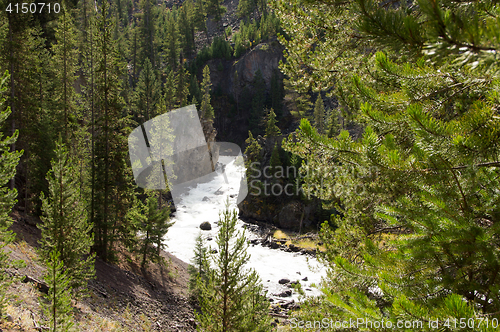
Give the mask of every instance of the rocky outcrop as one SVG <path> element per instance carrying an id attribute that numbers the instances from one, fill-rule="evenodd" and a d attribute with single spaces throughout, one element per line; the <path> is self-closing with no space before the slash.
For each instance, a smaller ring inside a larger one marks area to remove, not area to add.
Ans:
<path id="1" fill-rule="evenodd" d="M 306 205 L 299 201 L 291 201 L 293 202 L 286 203 L 281 210 L 278 216 L 278 227 L 293 230 L 298 231 L 302 229 L 311 225 L 312 221 L 310 217 L 313 216 L 314 212 L 316 209 L 316 204 L 312 203 Z"/>
<path id="2" fill-rule="evenodd" d="M 178 128 L 174 128 L 174 137 L 176 137 L 173 146 L 173 151 L 182 151 L 181 153 L 177 153 L 172 156 L 173 163 L 172 167 L 175 177 L 169 178 L 169 181 L 174 184 L 188 182 L 215 171 L 215 165 L 217 164 L 219 156 L 219 149 L 218 145 L 214 144 L 217 133 L 217 131 L 213 126 L 212 121 L 200 119 L 201 123 L 206 145 L 201 145 L 195 148 L 187 148 L 182 144 L 193 144 L 187 137 L 198 137 L 197 127 L 184 127 L 182 132 L 178 132 Z"/>
<path id="3" fill-rule="evenodd" d="M 279 44 L 276 39 L 267 42 L 260 43 L 237 60 L 229 60 L 215 59 L 210 61 L 209 64 L 211 75 L 211 80 L 214 88 L 219 88 L 223 93 L 235 96 L 236 98 L 240 98 L 245 86 L 250 92 L 252 89 L 251 85 L 258 70 L 260 69 L 268 91 L 271 85 L 271 78 L 274 71 L 279 70 L 279 63 L 283 58 L 283 48 Z"/>

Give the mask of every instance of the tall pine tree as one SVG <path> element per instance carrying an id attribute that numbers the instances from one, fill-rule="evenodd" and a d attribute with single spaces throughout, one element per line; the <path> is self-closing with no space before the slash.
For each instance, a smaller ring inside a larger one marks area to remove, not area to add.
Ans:
<path id="1" fill-rule="evenodd" d="M 219 331 L 223 332 L 238 331 L 269 331 L 270 323 L 268 314 L 269 304 L 265 296 L 259 277 L 255 271 L 244 267 L 250 258 L 246 250 L 248 245 L 244 236 L 236 230 L 237 220 L 237 212 L 226 209 L 221 215 L 218 224 L 219 228 L 216 240 L 218 252 L 207 256 L 208 260 L 201 265 L 207 267 L 206 280 L 198 278 L 199 300 L 201 308 L 201 314 L 196 314 L 200 324 L 200 328 L 206 331 Z"/>
<path id="2" fill-rule="evenodd" d="M 19 161 L 22 151 L 10 151 L 12 145 L 16 140 L 18 136 L 17 130 L 13 135 L 4 138 L 2 132 L 0 132 L 0 160 L 1 164 L 0 171 L 0 318 L 5 314 L 4 307 L 7 303 L 7 298 L 6 289 L 13 280 L 5 271 L 12 266 L 8 253 L 4 248 L 14 240 L 14 235 L 9 229 L 12 223 L 12 221 L 9 215 L 13 206 L 16 202 L 17 190 L 8 188 L 9 181 L 14 177 L 16 171 L 16 167 Z M 10 109 L 0 109 L 0 129 L 10 115 Z M 6 92 L 6 86 L 9 76 L 7 71 L 0 80 L 0 93 Z M 3 107 L 5 99 L 0 99 L 0 107 Z"/>
<path id="3" fill-rule="evenodd" d="M 112 258 L 111 251 L 115 242 L 123 240 L 123 237 L 130 233 L 125 222 L 125 216 L 132 203 L 133 195 L 131 184 L 132 178 L 130 169 L 127 164 L 128 160 L 127 138 L 129 122 L 129 118 L 122 113 L 123 102 L 120 94 L 122 90 L 120 77 L 124 71 L 124 66 L 117 52 L 116 42 L 113 38 L 113 28 L 114 24 L 109 14 L 109 3 L 105 0 L 95 20 L 95 25 L 93 29 L 95 46 L 94 51 L 94 77 L 93 81 L 94 101 L 94 115 L 93 119 L 94 133 L 93 179 L 92 184 L 94 191 L 92 198 L 92 211 L 91 220 L 94 226 L 94 248 L 98 255 L 105 260 Z"/>
<path id="4" fill-rule="evenodd" d="M 145 121 L 152 119 L 157 113 L 157 109 L 161 94 L 161 86 L 156 73 L 149 59 L 146 59 L 143 66 L 136 89 L 135 103 L 137 108 L 137 113 L 143 117 Z"/>
<path id="5" fill-rule="evenodd" d="M 213 121 L 214 117 L 214 110 L 210 102 L 211 85 L 210 74 L 210 69 L 207 64 L 203 70 L 203 79 L 201 89 L 202 95 L 201 106 L 200 110 L 202 118 L 208 120 Z"/>
<path id="6" fill-rule="evenodd" d="M 87 280 L 94 276 L 94 257 L 89 253 L 93 244 L 92 226 L 88 221 L 88 216 L 85 208 L 85 204 L 80 193 L 79 179 L 75 175 L 75 159 L 71 157 L 61 138 L 56 145 L 55 158 L 52 162 L 52 168 L 48 173 L 46 178 L 48 182 L 49 192 L 48 197 L 41 195 L 43 215 L 41 229 L 42 237 L 40 241 L 40 250 L 42 259 L 46 261 L 52 260 L 51 254 L 56 251 L 59 255 L 58 260 L 63 262 L 65 271 L 72 280 L 71 285 L 75 290 L 80 287 L 85 287 Z"/>
<path id="7" fill-rule="evenodd" d="M 42 302 L 42 306 L 48 325 L 50 332 L 66 332 L 75 331 L 72 314 L 71 297 L 71 285 L 72 280 L 67 270 L 65 269 L 63 261 L 60 259 L 60 255 L 56 249 L 50 252 L 49 256 L 46 260 L 46 265 L 47 269 L 45 274 L 44 279 L 49 288 L 49 292 L 44 296 L 46 303 Z"/>

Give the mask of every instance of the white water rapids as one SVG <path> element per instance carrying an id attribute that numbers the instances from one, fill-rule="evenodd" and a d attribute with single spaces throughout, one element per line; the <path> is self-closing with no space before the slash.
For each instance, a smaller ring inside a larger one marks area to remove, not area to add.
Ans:
<path id="1" fill-rule="evenodd" d="M 230 209 L 237 209 L 236 200 L 239 189 L 240 181 L 244 168 L 236 165 L 231 157 L 220 156 L 219 161 L 226 165 L 225 172 L 228 180 L 226 184 L 222 173 L 218 174 L 214 179 L 209 182 L 196 185 L 181 196 L 181 203 L 176 205 L 176 211 L 173 219 L 175 223 L 169 230 L 164 239 L 168 251 L 185 262 L 190 263 L 192 258 L 196 238 L 201 231 L 204 238 L 212 237 L 212 240 L 207 242 L 212 248 L 216 248 L 215 240 L 218 228 L 216 224 L 219 218 L 219 212 L 224 209 L 228 200 Z M 325 268 L 314 258 L 299 253 L 285 252 L 281 250 L 275 250 L 259 245 L 249 245 L 248 252 L 251 256 L 247 267 L 255 269 L 260 276 L 264 286 L 268 291 L 268 297 L 277 298 L 272 294 L 277 294 L 289 289 L 284 285 L 279 285 L 278 281 L 283 278 L 293 281 L 300 281 L 302 288 L 307 295 L 317 295 L 321 292 L 312 285 L 320 285 L 321 277 L 325 275 Z M 203 221 L 210 221 L 213 230 L 203 232 L 199 227 Z M 245 233 L 248 240 L 257 237 L 247 229 Z M 299 296 L 294 290 L 292 297 L 280 298 L 287 300 L 291 299 L 298 300 Z M 242 231 L 244 223 L 239 219 L 238 228 Z M 214 193 L 218 190 L 223 193 L 219 195 Z M 204 197 L 208 196 L 209 200 L 203 201 Z M 307 277 L 307 281 L 301 280 Z"/>

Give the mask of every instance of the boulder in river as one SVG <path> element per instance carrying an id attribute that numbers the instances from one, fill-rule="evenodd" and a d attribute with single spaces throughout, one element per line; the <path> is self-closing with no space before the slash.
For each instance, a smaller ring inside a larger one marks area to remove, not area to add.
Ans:
<path id="1" fill-rule="evenodd" d="M 201 223 L 199 227 L 200 227 L 201 230 L 205 230 L 207 231 L 212 229 L 211 225 L 208 221 L 204 221 L 206 222 Z"/>
<path id="2" fill-rule="evenodd" d="M 287 290 L 283 292 L 278 294 L 274 294 L 275 296 L 282 297 L 290 297 L 292 295 L 292 291 L 291 290 Z"/>
<path id="3" fill-rule="evenodd" d="M 279 284 L 286 284 L 290 282 L 290 280 L 285 278 L 279 280 Z"/>

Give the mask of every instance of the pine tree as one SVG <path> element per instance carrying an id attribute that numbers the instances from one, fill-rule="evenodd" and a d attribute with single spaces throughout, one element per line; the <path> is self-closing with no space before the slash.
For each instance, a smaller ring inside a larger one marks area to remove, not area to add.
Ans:
<path id="1" fill-rule="evenodd" d="M 94 257 L 90 255 L 90 250 L 93 244 L 92 225 L 88 223 L 84 203 L 80 192 L 79 179 L 75 175 L 76 171 L 74 166 L 75 160 L 70 157 L 68 150 L 60 138 L 56 145 L 55 158 L 52 162 L 52 168 L 48 173 L 46 178 L 49 186 L 49 194 L 47 198 L 41 193 L 42 207 L 44 214 L 42 218 L 43 223 L 40 227 L 42 235 L 40 242 L 40 252 L 43 260 L 50 260 L 52 252 L 57 252 L 66 272 L 71 279 L 71 287 L 75 289 L 85 286 L 87 280 L 94 276 Z"/>
<path id="2" fill-rule="evenodd" d="M 166 38 L 164 41 L 164 46 L 167 64 L 169 65 L 172 70 L 176 71 L 179 64 L 180 44 L 178 27 L 173 13 L 169 13 L 167 17 L 166 28 Z"/>
<path id="3" fill-rule="evenodd" d="M 365 125 L 362 136 L 357 140 L 344 130 L 335 140 L 321 135 L 304 118 L 298 131 L 284 144 L 285 148 L 303 158 L 308 168 L 322 171 L 321 179 L 306 179 L 305 190 L 342 210 L 341 215 L 334 220 L 338 227 L 335 231 L 327 222 L 322 226 L 321 238 L 326 248 L 323 258 L 329 269 L 324 303 L 316 309 L 323 310 L 334 320 L 365 319 L 390 321 L 393 325 L 402 320 L 441 321 L 474 320 L 497 314 L 500 308 L 497 296 L 500 261 L 497 255 L 498 245 L 495 239 L 500 216 L 496 207 L 500 198 L 497 189 L 499 185 L 498 140 L 500 136 L 498 113 L 498 80 L 490 78 L 499 72 L 498 61 L 494 60 L 499 46 L 496 36 L 498 15 L 494 2 L 466 2 L 424 0 L 411 7 L 401 3 L 389 9 L 374 1 L 340 2 L 330 6 L 330 1 L 300 2 L 278 1 L 276 9 L 289 35 L 286 43 L 288 62 L 282 67 L 300 89 L 332 87 L 341 105 Z M 320 35 L 321 41 L 313 49 L 300 48 L 311 40 L 317 42 Z M 311 72 L 298 69 L 311 65 Z M 304 15 L 318 19 L 303 20 Z M 333 169 L 332 159 L 339 162 Z M 424 330 L 431 331 L 431 326 L 424 326 Z"/>
<path id="4" fill-rule="evenodd" d="M 325 110 L 322 97 L 319 93 L 315 103 L 314 112 L 314 123 L 316 128 L 320 134 L 324 134 L 325 130 L 325 119 L 324 121 L 325 114 Z"/>
<path id="5" fill-rule="evenodd" d="M 182 50 L 185 55 L 189 55 L 192 53 L 195 46 L 194 24 L 192 19 L 193 11 L 193 4 L 191 0 L 186 0 L 183 4 L 181 8 L 178 8 L 180 12 L 178 22 L 178 29 L 182 37 Z"/>
<path id="6" fill-rule="evenodd" d="M 214 117 L 214 111 L 212 106 L 210 103 L 211 81 L 210 80 L 210 69 L 207 64 L 203 70 L 203 80 L 201 86 L 202 98 L 200 111 L 203 119 L 209 120 L 213 121 Z"/>
<path id="7" fill-rule="evenodd" d="M 226 7 L 222 6 L 222 4 L 223 0 L 206 0 L 206 10 L 208 15 L 212 15 L 213 17 L 216 22 L 220 22 L 227 9 Z"/>
<path id="8" fill-rule="evenodd" d="M 261 126 L 262 121 L 265 115 L 264 111 L 265 103 L 265 97 L 266 87 L 265 82 L 260 69 L 258 69 L 255 74 L 254 79 L 252 83 L 254 90 L 254 94 L 252 100 L 252 108 L 250 114 L 249 123 L 250 129 L 253 134 L 257 135 L 262 133 Z"/>
<path id="9" fill-rule="evenodd" d="M 268 113 L 267 115 L 266 126 L 265 137 L 273 137 L 281 135 L 281 132 L 279 128 L 276 124 L 277 123 L 276 116 L 273 109 L 271 108 Z"/>
<path id="10" fill-rule="evenodd" d="M 247 139 L 245 140 L 246 146 L 245 153 L 248 162 L 255 162 L 260 160 L 261 156 L 262 147 L 260 145 L 254 137 L 251 131 L 249 131 L 248 135 L 249 135 Z"/>
<path id="11" fill-rule="evenodd" d="M 165 83 L 163 89 L 163 103 L 166 110 L 167 111 L 173 110 L 176 106 L 177 84 L 176 78 L 172 69 L 166 68 L 165 79 Z"/>
<path id="12" fill-rule="evenodd" d="M 207 247 L 201 233 L 197 236 L 194 251 L 194 255 L 190 265 L 188 267 L 188 271 L 190 276 L 188 286 L 190 295 L 193 299 L 197 299 L 200 295 L 200 291 L 198 287 L 199 283 L 205 283 L 207 280 L 206 274 L 209 269 L 209 267 L 205 265 L 208 261 L 207 259 L 208 251 Z"/>
<path id="13" fill-rule="evenodd" d="M 12 145 L 16 140 L 18 136 L 17 130 L 12 136 L 4 137 L 0 130 L 0 159 L 1 163 L 0 174 L 0 319 L 5 314 L 4 307 L 7 303 L 7 298 L 6 289 L 13 280 L 5 271 L 13 265 L 9 257 L 8 251 L 4 249 L 7 246 L 14 240 L 14 235 L 9 229 L 12 223 L 12 221 L 9 215 L 12 208 L 16 201 L 17 190 L 8 188 L 7 186 L 9 182 L 14 176 L 16 171 L 16 167 L 19 161 L 22 151 L 9 151 Z M 4 109 L 0 109 L 0 129 L 10 114 L 10 108 Z M 8 71 L 6 71 L 0 81 L 0 93 L 6 92 L 6 83 L 9 77 Z M 0 107 L 2 107 L 5 99 L 0 99 Z"/>
<path id="14" fill-rule="evenodd" d="M 250 15 L 253 13 L 256 8 L 256 6 L 255 1 L 251 0 L 241 0 L 238 2 L 237 13 L 238 17 L 244 19 L 248 20 Z"/>
<path id="15" fill-rule="evenodd" d="M 145 59 L 149 59 L 153 67 L 156 68 L 156 49 L 157 47 L 155 39 L 155 19 L 156 15 L 154 11 L 155 11 L 155 2 L 151 0 L 140 0 L 139 5 L 141 12 L 140 20 L 139 25 L 139 35 L 138 40 L 140 43 L 140 63 L 144 63 Z"/>
<path id="16" fill-rule="evenodd" d="M 49 326 L 49 331 L 54 332 L 65 332 L 74 331 L 74 324 L 71 312 L 72 312 L 71 299 L 71 289 L 70 285 L 72 281 L 71 277 L 65 268 L 63 262 L 60 258 L 60 254 L 56 250 L 52 250 L 45 264 L 47 268 L 44 279 L 49 288 L 48 294 L 44 296 L 46 303 L 41 302 L 44 313 L 47 318 L 47 322 Z"/>
<path id="17" fill-rule="evenodd" d="M 208 29 L 206 23 L 207 14 L 206 12 L 206 8 L 204 4 L 204 0 L 195 0 L 193 15 L 193 21 L 195 28 L 199 31 L 205 32 L 207 41 L 207 44 L 209 40 L 208 31 Z"/>
<path id="18" fill-rule="evenodd" d="M 146 59 L 143 66 L 143 69 L 140 74 L 135 93 L 136 94 L 135 101 L 138 113 L 144 116 L 145 121 L 147 121 L 154 117 L 157 113 L 157 109 L 161 93 L 161 89 L 160 82 L 157 78 L 156 72 L 155 72 L 148 58 Z"/>
<path id="19" fill-rule="evenodd" d="M 189 92 L 189 81 L 190 83 L 189 74 L 184 66 L 180 66 L 177 72 L 176 77 L 176 87 L 175 91 L 176 107 L 182 107 L 187 105 Z"/>
<path id="20" fill-rule="evenodd" d="M 121 96 L 122 88 L 120 78 L 124 70 L 124 65 L 121 61 L 117 52 L 116 42 L 113 38 L 114 23 L 109 15 L 109 3 L 104 1 L 94 22 L 93 33 L 93 39 L 95 43 L 94 56 L 95 75 L 93 80 L 94 98 L 94 109 L 93 126 L 95 147 L 92 163 L 94 177 L 91 182 L 93 188 L 91 221 L 94 226 L 94 250 L 102 259 L 107 260 L 112 258 L 114 242 L 123 240 L 123 236 L 130 233 L 127 229 L 128 225 L 124 222 L 128 209 L 132 205 L 133 193 L 131 185 L 132 175 L 128 163 L 127 137 L 128 133 L 129 118 L 122 115 L 123 101 Z"/>
<path id="21" fill-rule="evenodd" d="M 55 78 L 56 85 L 54 93 L 58 111 L 62 113 L 59 119 L 64 144 L 69 144 L 70 133 L 75 129 L 70 124 L 71 119 L 75 119 L 76 103 L 76 94 L 74 88 L 74 84 L 76 80 L 76 74 L 78 62 L 78 52 L 75 28 L 71 14 L 64 7 L 56 29 L 56 38 L 57 42 L 52 48 L 54 55 L 52 60 L 54 68 L 57 68 Z"/>
<path id="22" fill-rule="evenodd" d="M 330 138 L 337 136 L 340 132 L 341 130 L 341 126 L 339 120 L 339 113 L 337 109 L 332 109 L 330 111 L 327 134 Z"/>
<path id="23" fill-rule="evenodd" d="M 163 237 L 167 234 L 168 230 L 173 224 L 173 222 L 169 222 L 170 218 L 170 210 L 169 206 L 161 208 L 158 207 L 158 198 L 152 195 L 146 199 L 146 203 L 142 205 L 139 223 L 139 230 L 143 235 L 139 242 L 139 246 L 138 250 L 141 256 L 141 268 L 145 269 L 149 261 L 156 262 L 160 261 L 160 251 L 166 246 L 163 242 Z"/>
<path id="24" fill-rule="evenodd" d="M 259 277 L 254 270 L 244 268 L 250 258 L 246 250 L 248 245 L 244 236 L 236 230 L 237 218 L 237 212 L 226 209 L 220 216 L 218 225 L 219 229 L 216 240 L 218 252 L 207 257 L 207 262 L 202 264 L 208 268 L 206 282 L 199 278 L 198 287 L 200 291 L 199 301 L 201 309 L 201 314 L 195 314 L 200 322 L 199 329 L 205 331 L 219 331 L 223 332 L 236 331 L 267 331 L 270 327 L 268 313 L 269 303 L 265 297 Z"/>
<path id="25" fill-rule="evenodd" d="M 281 160 L 279 154 L 279 147 L 275 144 L 272 152 L 270 162 L 271 170 L 271 174 L 275 177 L 277 172 L 282 165 Z"/>

